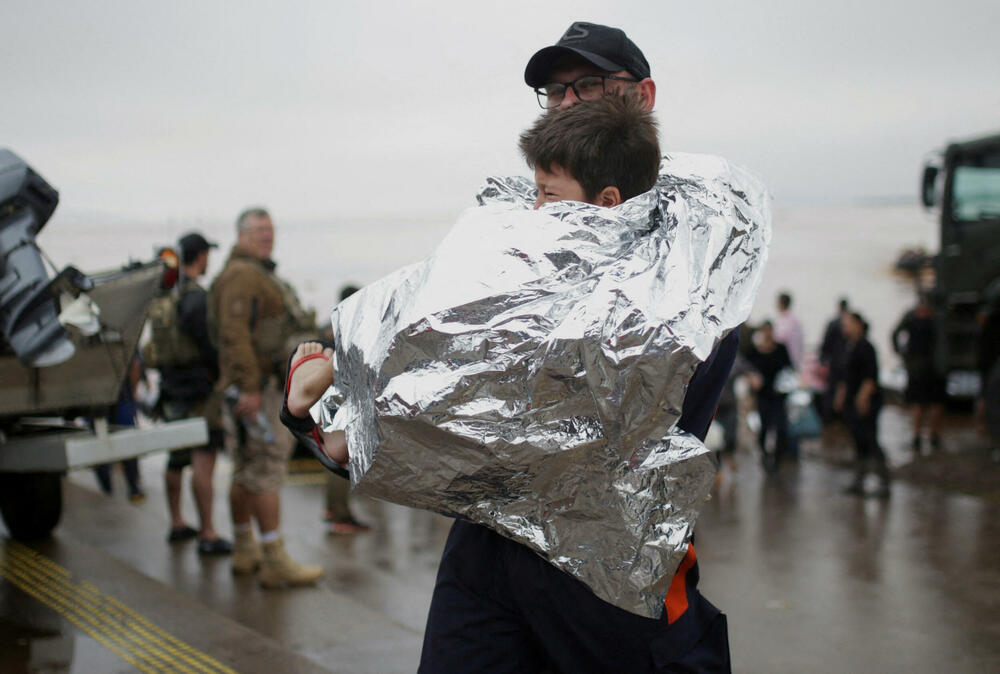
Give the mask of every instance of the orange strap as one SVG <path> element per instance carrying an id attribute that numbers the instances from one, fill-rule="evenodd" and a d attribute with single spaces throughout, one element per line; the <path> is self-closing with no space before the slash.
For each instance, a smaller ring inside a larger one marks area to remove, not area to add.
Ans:
<path id="1" fill-rule="evenodd" d="M 693 567 L 697 560 L 693 544 L 689 544 L 688 549 L 673 578 L 665 600 L 665 607 L 669 625 L 681 617 L 688 607 L 686 580 L 687 573 Z"/>

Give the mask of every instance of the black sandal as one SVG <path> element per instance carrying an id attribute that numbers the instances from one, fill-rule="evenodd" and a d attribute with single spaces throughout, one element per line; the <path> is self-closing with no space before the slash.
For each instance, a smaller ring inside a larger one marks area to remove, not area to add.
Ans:
<path id="1" fill-rule="evenodd" d="M 174 543 L 189 540 L 198 535 L 198 530 L 187 525 L 180 527 L 171 529 L 167 539 L 169 543 Z"/>
<path id="2" fill-rule="evenodd" d="M 347 465 L 339 463 L 328 456 L 325 451 L 323 440 L 318 428 L 310 415 L 303 418 L 292 415 L 288 408 L 288 389 L 292 373 L 302 363 L 319 357 L 326 359 L 321 353 L 306 356 L 293 363 L 294 349 L 288 359 L 286 366 L 287 373 L 285 383 L 283 401 L 279 416 L 281 423 L 293 434 L 300 444 L 307 448 L 324 467 L 335 474 L 349 480 L 350 474 Z M 316 340 L 325 348 L 333 348 L 333 343 Z"/>

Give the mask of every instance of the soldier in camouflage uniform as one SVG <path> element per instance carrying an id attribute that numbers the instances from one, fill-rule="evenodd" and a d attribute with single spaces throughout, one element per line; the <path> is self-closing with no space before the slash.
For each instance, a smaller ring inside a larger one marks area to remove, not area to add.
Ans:
<path id="1" fill-rule="evenodd" d="M 274 273 L 275 263 L 270 259 L 274 240 L 273 222 L 265 209 L 255 208 L 244 211 L 237 220 L 237 242 L 224 269 L 211 286 L 209 311 L 217 334 L 220 370 L 219 390 L 228 391 L 235 400 L 232 409 L 238 434 L 230 499 L 235 537 L 232 565 L 233 573 L 251 573 L 259 569 L 259 582 L 266 587 L 311 584 L 323 575 L 323 568 L 295 563 L 286 554 L 280 534 L 280 491 L 293 445 L 292 438 L 276 420 L 281 405 L 285 359 L 290 349 L 289 344 L 315 333 L 315 317 L 303 310 L 292 288 Z M 260 532 L 260 546 L 254 536 L 251 521 L 256 521 Z"/>

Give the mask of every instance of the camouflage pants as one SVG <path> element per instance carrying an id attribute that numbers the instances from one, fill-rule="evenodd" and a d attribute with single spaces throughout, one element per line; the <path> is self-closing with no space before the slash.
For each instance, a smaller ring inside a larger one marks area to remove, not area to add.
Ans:
<path id="1" fill-rule="evenodd" d="M 237 440 L 234 453 L 233 482 L 254 493 L 275 493 L 279 491 L 286 475 L 288 461 L 294 446 L 293 438 L 280 422 L 278 416 L 282 400 L 283 392 L 279 391 L 273 380 L 269 380 L 261 393 L 261 409 L 268 422 L 273 437 L 271 441 L 249 432 L 245 425 L 238 419 L 233 419 Z"/>

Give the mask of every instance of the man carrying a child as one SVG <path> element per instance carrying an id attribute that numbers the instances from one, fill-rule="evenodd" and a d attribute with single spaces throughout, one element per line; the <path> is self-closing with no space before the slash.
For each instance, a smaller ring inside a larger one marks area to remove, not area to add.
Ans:
<path id="1" fill-rule="evenodd" d="M 698 567 L 693 545 L 689 545 L 667 593 L 663 614 L 659 619 L 646 618 L 602 601 L 581 581 L 551 565 L 532 550 L 481 525 L 457 519 L 444 549 L 428 618 L 420 667 L 420 672 L 663 671 L 730 671 L 726 617 L 697 591 Z M 554 46 L 540 50 L 529 62 L 524 75 L 546 113 L 521 139 L 521 148 L 534 172 L 539 193 L 534 207 L 561 200 L 583 201 L 610 208 L 654 187 L 660 159 L 651 113 L 656 91 L 645 56 L 619 29 L 577 21 Z M 687 387 L 677 427 L 704 440 L 735 356 L 738 338 L 732 330 L 696 369 Z M 287 383 L 287 407 L 292 416 L 306 418 L 309 408 L 333 381 L 332 352 L 315 343 L 301 346 L 291 360 L 298 373 Z M 340 432 L 328 443 L 327 453 L 339 462 L 347 460 L 347 449 Z M 573 109 L 581 100 L 594 103 Z"/>

